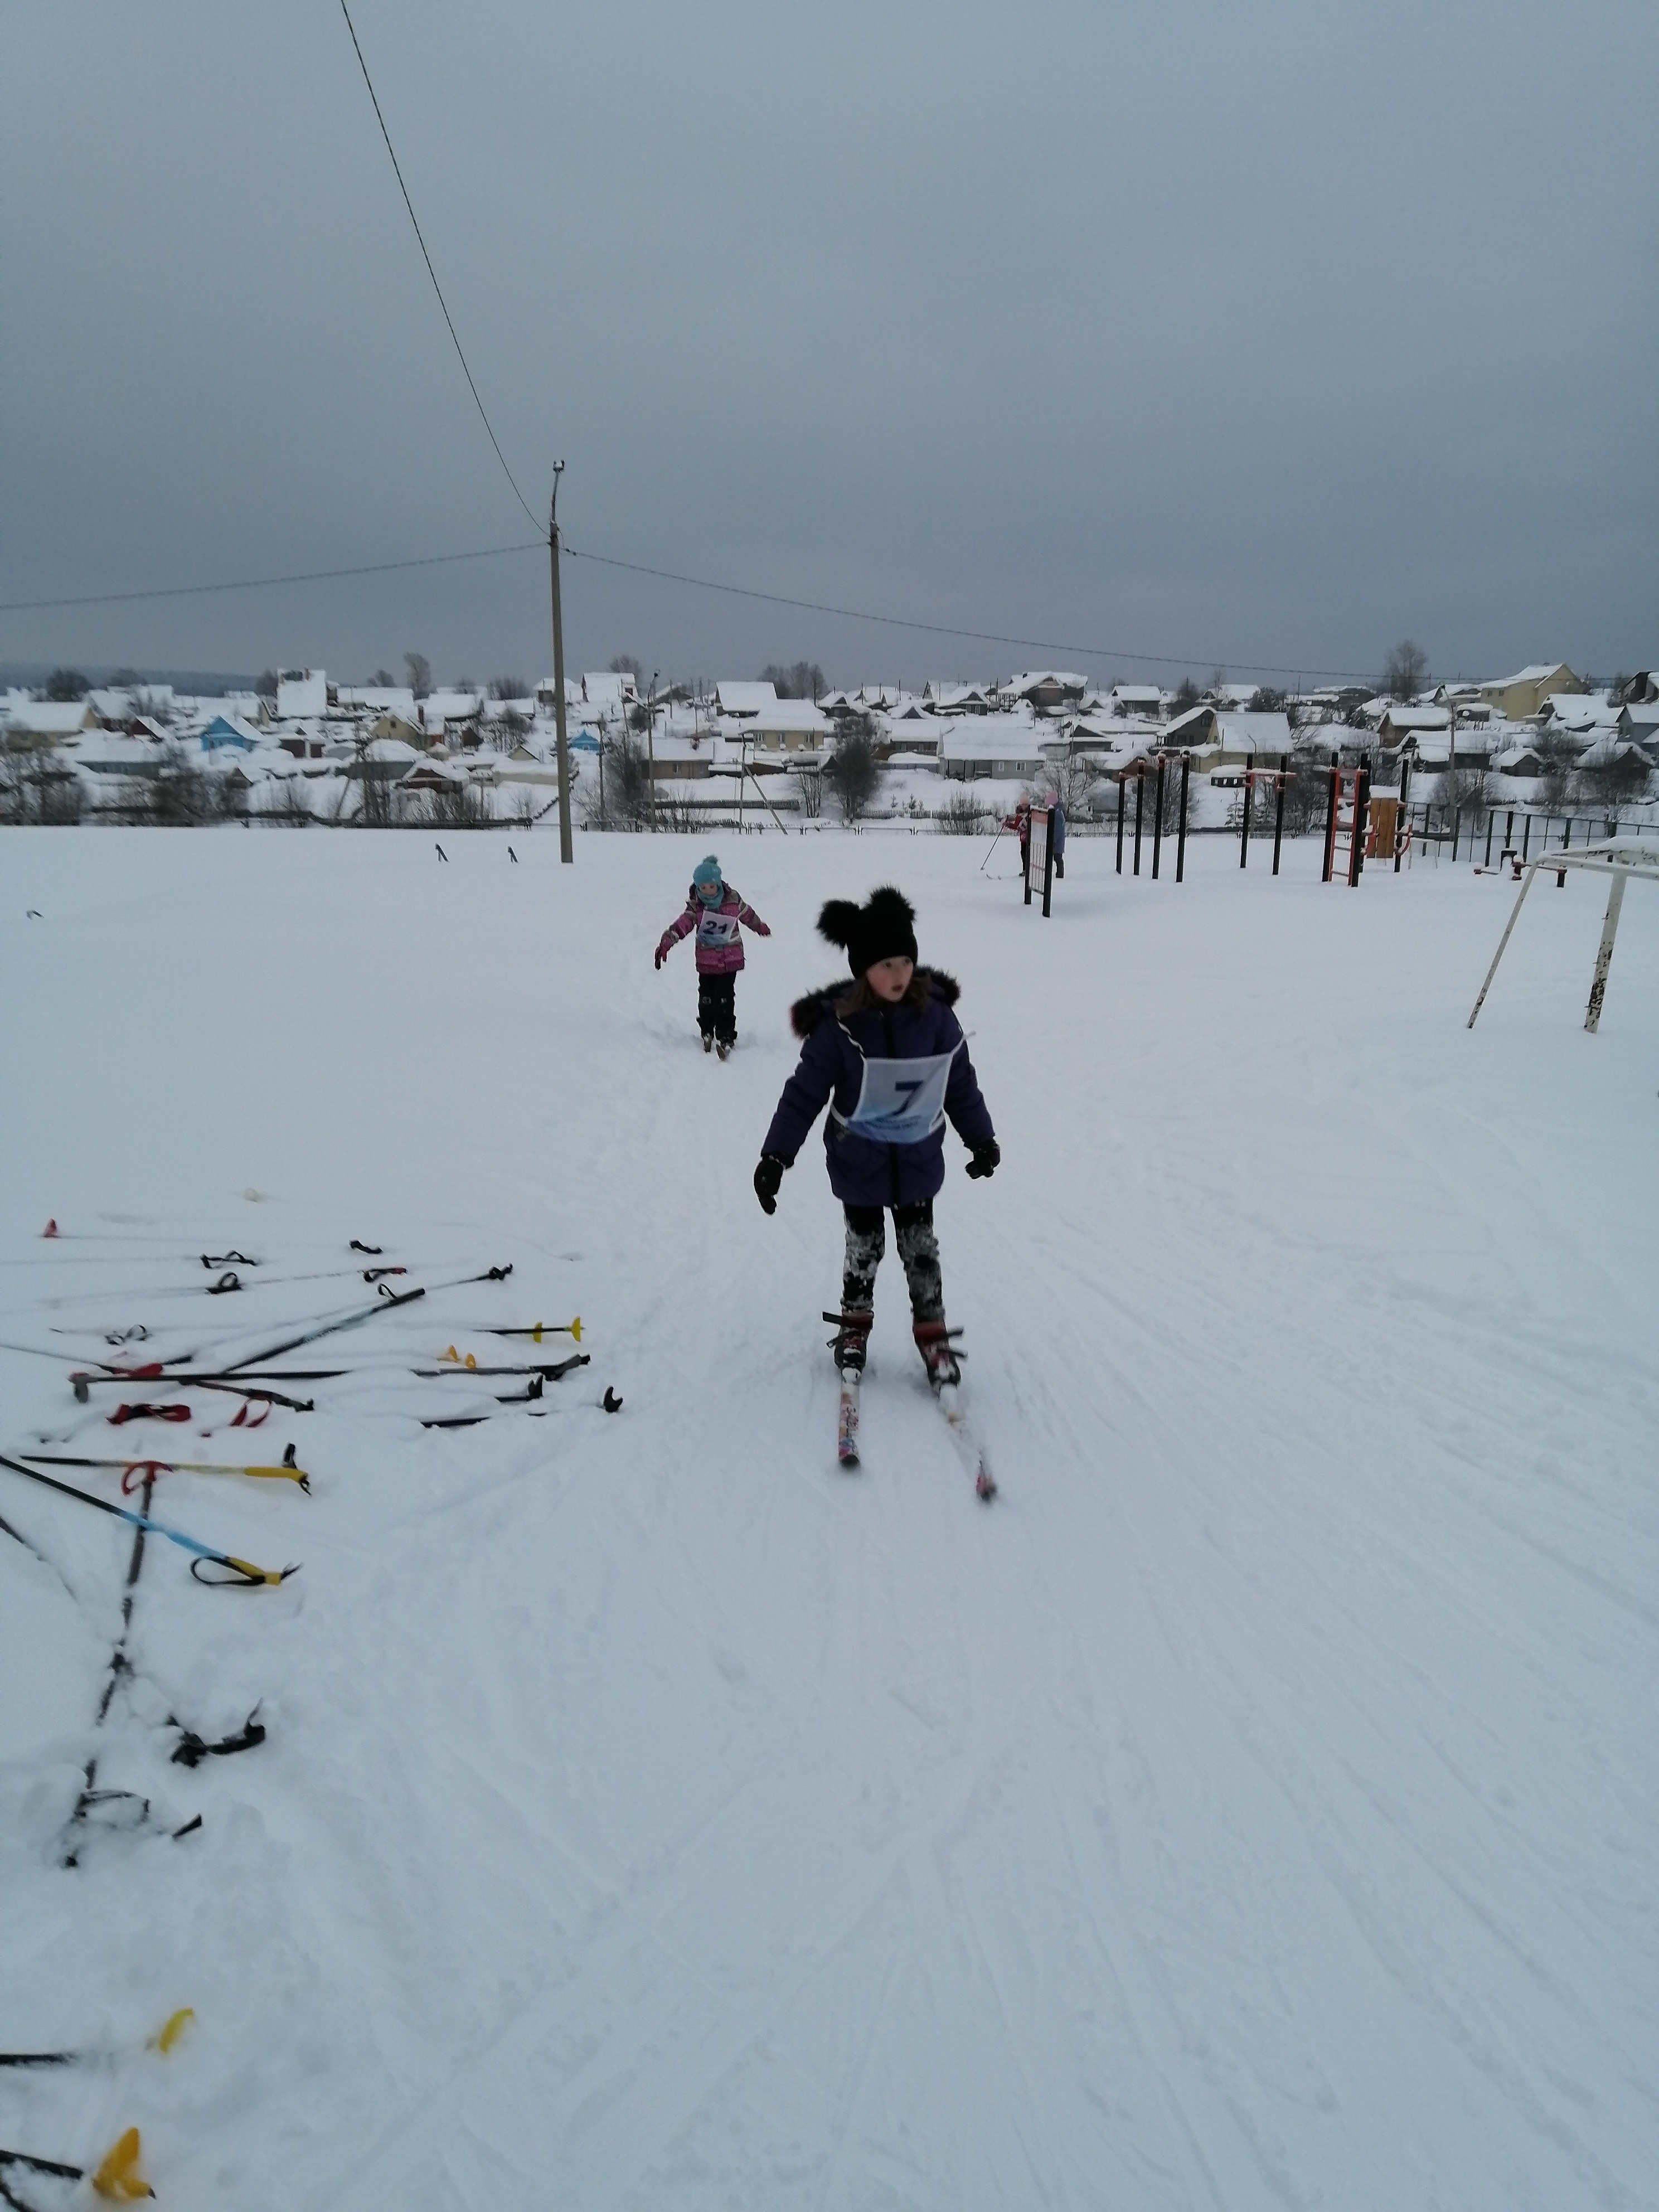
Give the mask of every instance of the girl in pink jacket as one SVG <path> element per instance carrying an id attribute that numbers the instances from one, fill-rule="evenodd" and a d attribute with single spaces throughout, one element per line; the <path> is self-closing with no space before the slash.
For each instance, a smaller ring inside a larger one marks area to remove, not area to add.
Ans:
<path id="1" fill-rule="evenodd" d="M 744 925 L 763 938 L 771 933 L 769 926 L 722 879 L 717 858 L 710 854 L 695 867 L 685 909 L 665 932 L 655 951 L 655 966 L 659 969 L 676 941 L 696 931 L 696 964 L 699 983 L 698 1021 L 705 1054 L 715 1048 L 722 1061 L 735 1044 L 735 981 L 745 961 L 740 931 Z"/>

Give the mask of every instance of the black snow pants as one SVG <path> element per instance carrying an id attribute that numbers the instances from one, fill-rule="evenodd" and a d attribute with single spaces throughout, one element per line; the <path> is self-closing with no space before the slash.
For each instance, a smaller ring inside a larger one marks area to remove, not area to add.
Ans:
<path id="1" fill-rule="evenodd" d="M 698 978 L 698 1024 L 702 1036 L 730 1044 L 735 1042 L 735 990 L 736 971 L 721 974 L 701 973 Z"/>
<path id="2" fill-rule="evenodd" d="M 945 1314 L 939 1251 L 933 1224 L 932 1200 L 893 1209 L 896 1248 L 905 1273 L 915 1322 L 942 1322 Z M 882 1208 L 845 1205 L 846 1248 L 842 1300 L 844 1312 L 872 1311 L 874 1277 L 885 1249 L 884 1213 Z"/>

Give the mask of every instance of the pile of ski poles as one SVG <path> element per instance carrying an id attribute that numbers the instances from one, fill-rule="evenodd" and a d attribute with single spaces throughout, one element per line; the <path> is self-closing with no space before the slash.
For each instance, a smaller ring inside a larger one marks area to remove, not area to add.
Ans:
<path id="1" fill-rule="evenodd" d="M 407 1376 L 427 1386 L 468 1379 L 489 1388 L 490 1402 L 416 1413 L 425 1430 L 469 1429 L 513 1407 L 538 1416 L 548 1387 L 590 1364 L 580 1321 L 482 1326 L 465 1333 L 500 1341 L 501 1355 L 459 1350 L 454 1340 L 424 1356 L 297 1367 L 293 1356 L 447 1290 L 509 1280 L 510 1262 L 434 1283 L 409 1284 L 410 1268 L 354 1238 L 354 1266 L 289 1275 L 268 1272 L 259 1258 L 235 1248 L 197 1255 L 206 1279 L 132 1291 L 72 1291 L 44 1302 L 58 1313 L 119 1297 L 129 1305 L 212 1297 L 215 1300 L 351 1276 L 374 1289 L 372 1300 L 313 1320 L 248 1350 L 204 1343 L 169 1354 L 160 1348 L 177 1330 L 146 1319 L 95 1329 L 52 1323 L 55 1334 L 99 1336 L 106 1358 L 11 1342 L 0 1348 L 59 1362 L 86 1419 L 122 1431 L 151 1422 L 180 1430 L 195 1419 L 186 1392 L 204 1394 L 213 1419 L 228 1399 L 236 1409 L 224 1426 L 245 1437 L 267 1423 L 276 1408 L 301 1415 L 317 1410 L 317 1387 L 356 1378 Z M 62 1834 L 61 1865 L 76 1869 L 92 1835 L 146 1831 L 180 1840 L 201 1831 L 202 1815 L 158 1821 L 149 1796 L 100 1781 L 101 1732 L 120 1692 L 138 1674 L 130 1653 L 135 1601 L 151 1537 L 185 1553 L 192 1578 L 207 1588 L 278 1590 L 301 1571 L 298 1562 L 270 1567 L 208 1543 L 152 1509 L 162 1478 L 240 1479 L 313 1495 L 312 1476 L 290 1441 L 278 1455 L 230 1458 L 39 1448 L 80 1440 L 74 1434 L 0 1452 L 0 1471 L 14 1483 L 112 1518 L 133 1532 L 120 1600 L 120 1624 L 93 1722 L 94 1742 Z M 32 2180 L 85 2182 L 109 2201 L 134 2201 L 154 2194 L 142 2173 L 140 2133 L 131 2127 L 91 2164 L 0 2147 L 0 2205 L 35 2212 L 25 2191 Z M 216 1737 L 167 1715 L 175 1735 L 170 1763 L 188 1768 L 258 1748 L 268 1735 L 257 1704 L 240 1727 Z M 70 2049 L 0 2053 L 0 2072 L 89 2064 L 112 2054 Z M 22 1546 L 79 1596 L 52 1557 L 48 1541 L 0 1515 L 0 1534 Z M 147 2046 L 166 2055 L 193 2016 L 187 2008 L 173 2014 Z M 568 1337 L 571 1350 L 540 1358 L 514 1354 L 540 1348 Z M 53 1243 L 113 1241 L 64 1235 L 52 1220 L 44 1235 Z M 615 1413 L 623 1401 L 609 1385 L 599 1404 Z M 86 1485 L 114 1477 L 114 1495 Z M 87 1264 L 115 1264 L 106 1249 Z M 501 1393 L 492 1386 L 504 1380 L 521 1386 Z"/>

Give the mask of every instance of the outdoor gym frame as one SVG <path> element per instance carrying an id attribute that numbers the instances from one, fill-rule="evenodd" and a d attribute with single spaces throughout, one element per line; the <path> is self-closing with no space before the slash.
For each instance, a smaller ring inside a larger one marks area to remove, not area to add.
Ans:
<path id="1" fill-rule="evenodd" d="M 1556 872 L 1559 885 L 1565 884 L 1565 872 L 1571 868 L 1610 876 L 1610 890 L 1583 1025 L 1586 1031 L 1595 1034 L 1599 1025 L 1626 884 L 1633 877 L 1659 882 L 1659 853 L 1632 842 L 1613 839 L 1571 851 L 1542 854 L 1527 867 L 1522 887 L 1466 1026 L 1473 1029 L 1516 922 L 1521 907 L 1540 867 Z"/>

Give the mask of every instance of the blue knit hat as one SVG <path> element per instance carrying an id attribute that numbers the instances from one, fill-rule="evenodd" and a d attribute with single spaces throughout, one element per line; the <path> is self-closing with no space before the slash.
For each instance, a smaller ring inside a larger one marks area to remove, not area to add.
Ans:
<path id="1" fill-rule="evenodd" d="M 720 884 L 722 880 L 720 869 L 717 857 L 711 854 L 700 861 L 694 869 L 692 876 L 693 887 L 700 891 Z"/>

